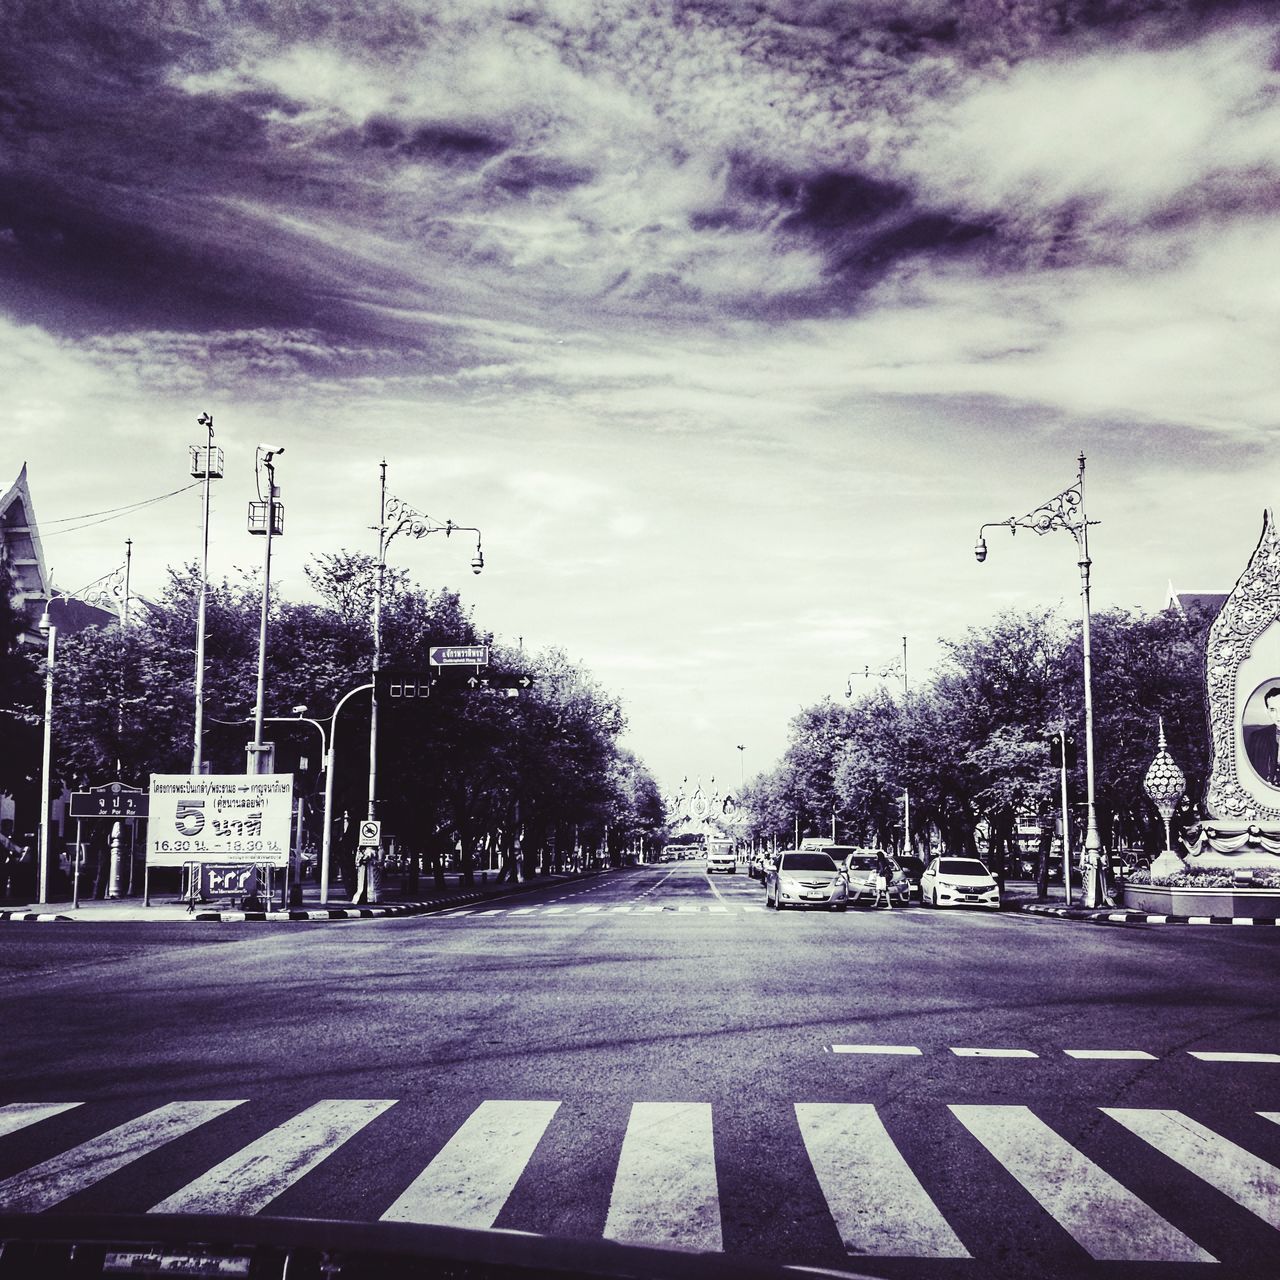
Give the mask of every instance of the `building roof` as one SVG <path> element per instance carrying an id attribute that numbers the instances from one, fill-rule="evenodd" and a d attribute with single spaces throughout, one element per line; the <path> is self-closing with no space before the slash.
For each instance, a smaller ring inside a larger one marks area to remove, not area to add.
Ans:
<path id="1" fill-rule="evenodd" d="M 12 485 L 0 497 L 0 563 L 7 565 L 14 584 L 13 602 L 16 609 L 26 614 L 28 626 L 22 637 L 27 643 L 41 644 L 45 641 L 37 626 L 46 603 L 57 592 L 49 577 L 24 463 Z M 51 617 L 57 627 L 67 632 L 78 631 L 90 626 L 107 625 L 118 620 L 114 612 L 78 599 L 61 599 L 52 606 Z"/>
<path id="2" fill-rule="evenodd" d="M 1229 591 L 1212 590 L 1178 591 L 1170 581 L 1168 595 L 1165 607 L 1175 609 L 1185 617 L 1204 616 L 1211 620 L 1220 612 L 1230 595 Z"/>

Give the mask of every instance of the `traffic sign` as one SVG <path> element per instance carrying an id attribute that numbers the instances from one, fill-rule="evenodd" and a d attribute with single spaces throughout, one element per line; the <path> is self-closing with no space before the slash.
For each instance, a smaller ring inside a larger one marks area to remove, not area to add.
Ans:
<path id="1" fill-rule="evenodd" d="M 112 817 L 117 818 L 148 817 L 150 793 L 128 787 L 120 783 L 112 783 L 83 792 L 72 792 L 69 816 L 76 818 Z"/>
<path id="2" fill-rule="evenodd" d="M 376 820 L 362 820 L 359 825 L 359 845 L 364 846 L 380 846 L 381 840 L 381 822 Z"/>
<path id="3" fill-rule="evenodd" d="M 512 690 L 521 690 L 531 688 L 534 678 L 526 673 L 493 673 L 484 675 L 473 675 L 467 678 L 464 683 L 473 690 L 482 688 Z"/>
<path id="4" fill-rule="evenodd" d="M 483 666 L 489 663 L 489 649 L 487 645 L 470 645 L 448 646 L 434 646 L 429 652 L 429 661 L 432 666 L 440 667 L 459 666 Z"/>

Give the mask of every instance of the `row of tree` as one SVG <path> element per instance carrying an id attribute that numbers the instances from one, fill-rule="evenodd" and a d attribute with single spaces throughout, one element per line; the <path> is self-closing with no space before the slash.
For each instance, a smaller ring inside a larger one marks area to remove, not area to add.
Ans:
<path id="1" fill-rule="evenodd" d="M 666 819 L 657 785 L 642 763 L 619 743 L 626 722 L 619 702 L 558 649 L 532 654 L 495 644 L 490 670 L 528 672 L 534 684 L 513 697 L 452 684 L 434 687 L 428 699 L 379 699 L 379 816 L 404 852 L 424 854 L 439 876 L 443 854 L 458 849 L 464 879 L 472 879 L 477 849 L 497 852 L 504 875 L 531 874 L 580 852 L 617 862 L 641 841 L 661 843 Z M 129 627 L 90 628 L 58 639 L 54 709 L 54 785 L 79 787 L 114 779 L 145 787 L 151 773 L 188 773 L 193 760 L 194 660 L 199 578 L 192 566 L 173 572 L 159 600 L 134 609 Z M 266 716 L 328 718 L 343 694 L 368 681 L 372 663 L 372 605 L 377 569 L 372 556 L 343 552 L 316 557 L 306 571 L 317 602 L 271 601 L 265 682 Z M 251 573 L 212 585 L 206 597 L 205 757 L 214 772 L 243 772 L 256 691 L 261 579 Z M 382 606 L 383 666 L 426 671 L 429 647 L 486 642 L 457 592 L 416 587 L 403 572 L 387 571 Z M 35 812 L 43 695 L 39 660 L 18 654 L 19 620 L 0 589 L 0 702 L 9 739 L 0 790 L 30 794 L 27 812 Z M 369 696 L 348 701 L 338 720 L 334 813 L 366 816 L 369 771 Z M 310 799 L 307 840 L 320 844 L 321 741 L 314 725 L 272 722 L 263 737 L 276 742 L 276 770 L 296 773 Z"/>
<path id="2" fill-rule="evenodd" d="M 744 795 L 753 837 L 791 842 L 794 832 L 826 834 L 834 818 L 840 840 L 902 849 L 906 792 L 913 846 L 988 855 L 999 869 L 1018 847 L 1018 825 L 1033 817 L 1045 833 L 1040 852 L 1046 853 L 1059 803 L 1059 771 L 1051 765 L 1050 740 L 1063 730 L 1081 745 L 1068 779 L 1074 847 L 1083 839 L 1085 792 L 1082 632 L 1051 613 L 1010 613 L 943 646 L 943 659 L 929 681 L 906 696 L 879 690 L 839 703 L 830 699 L 801 711 L 792 722 L 788 747 L 776 769 L 753 780 Z M 1209 617 L 1167 611 L 1151 615 L 1113 611 L 1094 616 L 1091 632 L 1095 734 L 1096 813 L 1104 848 L 1135 847 L 1154 852 L 1162 847 L 1163 830 L 1141 783 L 1156 750 L 1162 718 L 1170 751 L 1185 773 L 1189 797 L 1203 795 L 1209 765 L 1204 659 Z"/>

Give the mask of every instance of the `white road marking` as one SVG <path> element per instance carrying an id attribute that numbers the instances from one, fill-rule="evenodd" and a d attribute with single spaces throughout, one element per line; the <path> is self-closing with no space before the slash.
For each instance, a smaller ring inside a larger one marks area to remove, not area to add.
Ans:
<path id="1" fill-rule="evenodd" d="M 70 1103 L 14 1103 L 0 1107 L 0 1136 L 15 1132 L 45 1119 L 83 1105 L 77 1101 Z"/>
<path id="2" fill-rule="evenodd" d="M 640 908 L 641 912 L 644 913 L 661 912 L 665 910 L 664 906 L 660 905 L 647 905 Z"/>
<path id="3" fill-rule="evenodd" d="M 632 910 L 631 906 L 623 905 L 625 906 L 616 906 L 609 909 L 614 913 L 628 913 Z"/>
<path id="4" fill-rule="evenodd" d="M 429 1164 L 381 1218 L 385 1220 L 485 1229 L 492 1227 L 561 1103 L 548 1101 L 488 1101 L 482 1102 Z"/>
<path id="5" fill-rule="evenodd" d="M 1095 1259 L 1138 1261 L 1216 1261 L 1212 1257 L 1023 1106 L 1009 1105 L 951 1105 L 950 1110 L 1042 1207 Z"/>
<path id="6" fill-rule="evenodd" d="M 1063 1053 L 1076 1059 L 1097 1060 L 1155 1060 L 1155 1055 L 1143 1050 L 1087 1049 L 1066 1049 Z"/>
<path id="7" fill-rule="evenodd" d="M 695 913 L 699 912 L 703 909 L 700 904 L 680 903 L 677 908 L 678 912 L 683 913 Z"/>
<path id="8" fill-rule="evenodd" d="M 394 1105 L 394 1100 L 327 1100 L 316 1103 L 239 1151 L 151 1208 L 156 1213 L 256 1214 L 379 1115 Z"/>
<path id="9" fill-rule="evenodd" d="M 902 1156 L 871 1104 L 796 1103 L 795 1108 L 800 1130 L 812 1165 L 847 1252 L 859 1256 L 961 1258 L 970 1256 Z"/>
<path id="10" fill-rule="evenodd" d="M 951 1051 L 955 1056 L 970 1057 L 1020 1058 L 1036 1058 L 1040 1055 L 1029 1049 L 1011 1048 L 951 1047 Z"/>
<path id="11" fill-rule="evenodd" d="M 513 909 L 509 914 L 516 915 L 524 915 L 533 913 L 539 908 L 526 907 Z"/>
<path id="12" fill-rule="evenodd" d="M 910 1055 L 919 1057 L 922 1052 L 920 1048 L 913 1046 L 881 1045 L 846 1045 L 839 1044 L 831 1046 L 832 1052 L 842 1054 Z"/>
<path id="13" fill-rule="evenodd" d="M 731 910 L 728 905 L 712 905 L 707 908 L 708 913 L 727 913 Z"/>
<path id="14" fill-rule="evenodd" d="M 1242 1052 L 1189 1051 L 1191 1056 L 1204 1061 L 1221 1062 L 1254 1063 L 1280 1063 L 1280 1053 Z"/>
<path id="15" fill-rule="evenodd" d="M 604 909 L 598 905 L 586 905 L 588 906 L 583 906 L 578 909 L 578 914 L 593 913 L 598 913 Z"/>
<path id="16" fill-rule="evenodd" d="M 238 1106 L 244 1105 L 244 1100 L 169 1103 L 83 1143 L 0 1183 L 0 1209 L 17 1212 L 40 1212 L 97 1183 L 142 1156 Z"/>
<path id="17" fill-rule="evenodd" d="M 635 1103 L 623 1142 L 604 1232 L 605 1238 L 655 1246 L 717 1251 L 723 1248 L 715 1163 L 711 1105 L 703 1103 Z"/>
<path id="18" fill-rule="evenodd" d="M 544 914 L 555 914 L 568 912 L 571 908 L 563 906 L 544 907 Z"/>
<path id="19" fill-rule="evenodd" d="M 1275 1228 L 1280 1228 L 1280 1170 L 1176 1110 L 1120 1108 L 1102 1108 L 1103 1113 L 1114 1119 L 1160 1152 Z"/>

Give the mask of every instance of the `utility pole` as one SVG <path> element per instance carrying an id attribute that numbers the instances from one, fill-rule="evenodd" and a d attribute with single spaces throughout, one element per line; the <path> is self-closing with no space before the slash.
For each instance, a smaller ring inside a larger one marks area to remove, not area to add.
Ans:
<path id="1" fill-rule="evenodd" d="M 197 422 L 208 430 L 206 446 L 191 446 L 191 476 L 204 480 L 203 489 L 202 555 L 197 612 L 195 690 L 195 713 L 192 774 L 197 775 L 202 772 L 202 744 L 203 736 L 206 618 L 211 480 L 223 476 L 222 450 L 218 449 L 215 456 L 213 417 L 203 412 Z"/>

